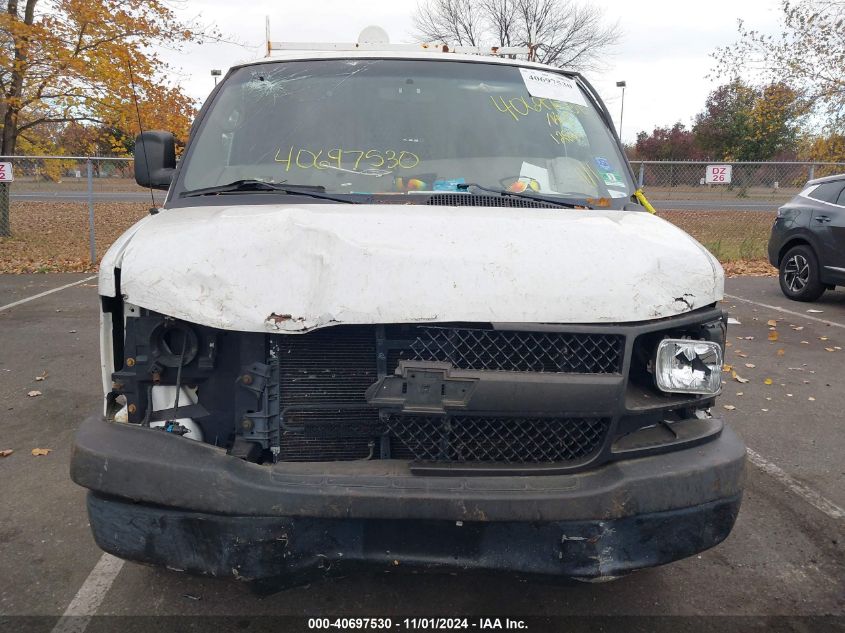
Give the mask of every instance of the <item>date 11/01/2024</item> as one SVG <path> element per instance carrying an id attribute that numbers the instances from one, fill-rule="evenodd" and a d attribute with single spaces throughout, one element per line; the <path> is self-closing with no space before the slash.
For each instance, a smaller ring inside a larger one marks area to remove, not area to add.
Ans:
<path id="1" fill-rule="evenodd" d="M 330 630 L 334 629 L 343 630 L 377 629 L 386 630 L 393 629 L 426 630 L 528 630 L 528 625 L 524 620 L 507 618 L 471 618 L 415 617 L 395 621 L 390 618 L 308 618 L 308 630 Z"/>
<path id="2" fill-rule="evenodd" d="M 279 147 L 273 161 L 285 165 L 285 171 L 289 171 L 293 165 L 301 169 L 312 169 L 342 168 L 344 162 L 351 165 L 351 170 L 358 170 L 361 164 L 371 168 L 402 169 L 412 169 L 420 163 L 420 158 L 412 152 L 407 151 L 383 150 L 370 149 L 364 150 L 351 150 L 339 148 L 312 151 L 304 148 L 297 148 L 290 146 L 286 152 Z"/>

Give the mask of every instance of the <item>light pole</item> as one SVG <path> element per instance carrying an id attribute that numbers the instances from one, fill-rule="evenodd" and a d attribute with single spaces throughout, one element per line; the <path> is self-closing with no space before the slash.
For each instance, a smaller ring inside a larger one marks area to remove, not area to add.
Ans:
<path id="1" fill-rule="evenodd" d="M 210 74 L 214 79 L 214 84 L 216 88 L 218 78 L 222 74 L 220 69 L 212 69 Z"/>
<path id="2" fill-rule="evenodd" d="M 625 95 L 626 81 L 622 80 L 616 82 L 616 86 L 622 88 L 622 96 L 620 118 L 619 133 L 620 141 L 622 137 L 622 128 L 624 112 L 624 101 Z"/>

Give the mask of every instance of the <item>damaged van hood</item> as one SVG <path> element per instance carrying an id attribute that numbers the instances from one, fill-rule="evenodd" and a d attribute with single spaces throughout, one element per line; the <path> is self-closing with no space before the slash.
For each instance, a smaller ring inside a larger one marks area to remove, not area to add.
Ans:
<path id="1" fill-rule="evenodd" d="M 112 247 L 101 265 L 100 294 L 115 295 L 114 268 L 121 268 L 120 289 L 127 302 L 187 321 L 231 330 L 302 332 L 329 325 L 410 322 L 576 323 L 629 322 L 672 316 L 711 304 L 723 297 L 722 267 L 699 243 L 668 222 L 644 212 L 391 205 L 288 205 L 208 206 L 167 210 L 138 223 Z"/>

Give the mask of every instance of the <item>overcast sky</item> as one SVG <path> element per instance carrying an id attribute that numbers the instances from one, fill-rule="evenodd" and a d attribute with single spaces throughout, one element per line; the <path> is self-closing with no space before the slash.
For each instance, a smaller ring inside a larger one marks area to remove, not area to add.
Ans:
<path id="1" fill-rule="evenodd" d="M 778 0 L 709 0 L 698 2 L 686 0 L 606 0 L 601 3 L 608 21 L 618 20 L 623 30 L 622 42 L 607 56 L 607 70 L 587 75 L 602 95 L 618 126 L 622 92 L 614 84 L 619 80 L 627 81 L 622 137 L 627 142 L 633 141 L 637 132 L 680 121 L 688 125 L 717 83 L 705 77 L 715 64 L 709 54 L 717 47 L 732 43 L 736 38 L 738 18 L 762 32 L 775 32 L 778 20 Z M 211 44 L 190 47 L 181 54 L 169 54 L 168 59 L 180 72 L 180 82 L 189 95 L 202 101 L 214 85 L 209 70 L 219 67 L 225 73 L 227 67 L 263 56 L 265 15 L 270 17 L 272 40 L 277 41 L 354 42 L 362 28 L 373 23 L 385 27 L 393 42 L 413 42 L 412 16 L 418 0 L 307 0 L 251 0 L 247 2 L 228 0 L 187 0 L 180 12 L 186 18 L 199 17 L 202 21 L 212 22 L 243 45 Z M 727 67 L 720 75 L 727 80 L 733 73 Z"/>

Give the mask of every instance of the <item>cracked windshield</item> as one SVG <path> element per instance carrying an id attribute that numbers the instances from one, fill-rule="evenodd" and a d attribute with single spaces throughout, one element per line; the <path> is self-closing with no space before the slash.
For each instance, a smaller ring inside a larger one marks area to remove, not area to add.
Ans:
<path id="1" fill-rule="evenodd" d="M 246 179 L 311 187 L 337 194 L 407 194 L 465 190 L 461 185 L 476 184 L 489 188 L 578 199 L 603 200 L 603 206 L 620 206 L 634 190 L 616 142 L 596 109 L 574 79 L 561 74 L 498 64 L 391 60 L 326 60 L 264 64 L 236 70 L 219 90 L 187 157 L 178 191 L 182 193 Z"/>

